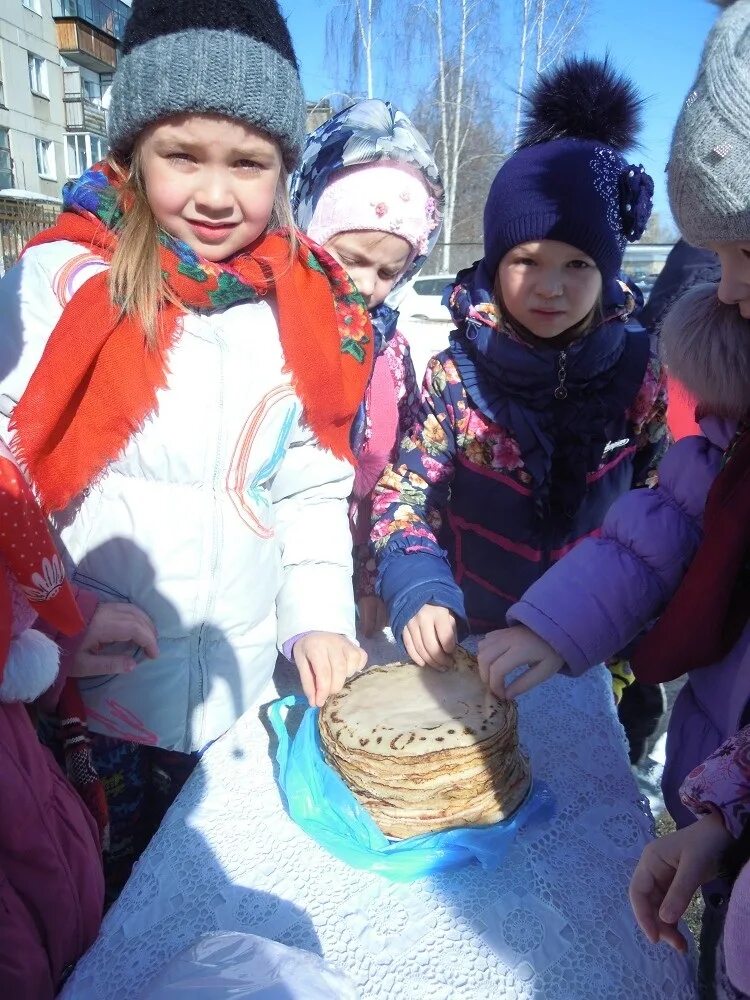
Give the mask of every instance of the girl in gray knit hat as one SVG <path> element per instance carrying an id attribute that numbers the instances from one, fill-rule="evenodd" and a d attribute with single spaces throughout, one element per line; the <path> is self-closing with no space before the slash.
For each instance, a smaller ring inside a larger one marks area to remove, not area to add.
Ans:
<path id="1" fill-rule="evenodd" d="M 278 648 L 295 662 L 310 702 L 321 705 L 367 657 L 356 643 L 347 501 L 354 478 L 349 434 L 373 364 L 372 330 L 363 300 L 342 268 L 292 229 L 285 177 L 301 153 L 305 106 L 289 32 L 275 0 L 135 0 L 112 92 L 109 159 L 66 187 L 63 212 L 55 228 L 38 236 L 0 286 L 0 312 L 6 319 L 1 351 L 23 343 L 21 362 L 4 365 L 3 396 L 17 402 L 12 419 L 13 440 L 47 512 L 54 514 L 90 626 L 70 653 L 69 674 L 77 676 L 93 738 L 93 764 L 107 785 L 111 839 L 105 858 L 111 900 L 204 748 L 258 703 L 274 670 Z"/>

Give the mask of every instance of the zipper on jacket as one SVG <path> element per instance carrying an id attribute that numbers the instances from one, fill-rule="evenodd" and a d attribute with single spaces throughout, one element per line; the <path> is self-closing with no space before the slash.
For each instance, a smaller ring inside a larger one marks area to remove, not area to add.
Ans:
<path id="1" fill-rule="evenodd" d="M 205 706 L 206 683 L 210 683 L 210 673 L 206 650 L 208 635 L 207 623 L 214 608 L 215 585 L 220 561 L 221 533 L 220 526 L 221 516 L 221 508 L 217 497 L 217 493 L 221 477 L 222 451 L 224 436 L 225 389 L 224 370 L 224 357 L 226 345 L 221 335 L 222 328 L 218 327 L 215 331 L 216 344 L 218 352 L 218 395 L 217 402 L 218 424 L 216 434 L 216 445 L 211 487 L 214 511 L 212 522 L 212 545 L 210 563 L 209 589 L 205 605 L 203 620 L 199 630 L 198 642 L 199 692 L 198 708 L 200 712 L 200 726 L 193 728 L 199 733 L 199 742 L 202 746 L 206 715 Z"/>
<path id="2" fill-rule="evenodd" d="M 540 576 L 544 574 L 551 565 L 551 554 L 552 532 L 550 525 L 551 512 L 548 507 L 546 513 L 541 513 L 541 528 L 540 532 L 541 556 Z M 569 396 L 566 384 L 567 378 L 567 350 L 563 349 L 558 353 L 557 375 L 558 383 L 554 391 L 554 398 L 559 401 L 563 401 Z"/>
<path id="3" fill-rule="evenodd" d="M 567 371 L 566 366 L 567 358 L 567 354 L 566 350 L 561 350 L 558 359 L 558 384 L 554 392 L 555 399 L 564 400 L 568 397 L 568 392 L 566 387 Z"/>

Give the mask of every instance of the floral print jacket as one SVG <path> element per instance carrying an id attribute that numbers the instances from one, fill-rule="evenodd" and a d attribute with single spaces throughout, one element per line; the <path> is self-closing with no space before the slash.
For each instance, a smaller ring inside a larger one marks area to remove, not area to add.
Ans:
<path id="1" fill-rule="evenodd" d="M 449 349 L 431 360 L 425 377 L 419 414 L 410 434 L 403 438 L 398 457 L 386 470 L 375 491 L 371 540 L 379 567 L 378 590 L 388 606 L 391 624 L 399 640 L 406 623 L 426 602 L 445 606 L 476 631 L 504 626 L 506 609 L 555 561 L 585 536 L 596 535 L 611 501 L 633 487 L 654 484 L 657 466 L 667 446 L 665 375 L 654 352 L 650 357 L 639 393 L 612 433 L 599 469 L 588 475 L 586 497 L 573 520 L 540 515 L 534 506 L 531 483 L 518 441 L 506 428 L 495 423 L 471 401 Z"/>
<path id="2" fill-rule="evenodd" d="M 376 361 L 376 368 L 382 366 L 382 381 L 386 383 L 386 394 L 374 392 L 373 382 L 368 387 L 365 397 L 365 418 L 364 441 L 359 469 L 355 481 L 355 492 L 350 505 L 350 517 L 354 542 L 354 587 L 355 599 L 376 594 L 377 566 L 368 541 L 372 506 L 372 490 L 389 462 L 394 459 L 401 437 L 411 430 L 420 407 L 420 393 L 408 343 L 404 335 L 397 330 L 387 343 Z M 378 439 L 382 433 L 380 425 L 389 423 L 389 415 L 377 411 L 384 404 L 393 410 L 390 418 L 396 425 L 396 435 L 387 451 L 379 461 Z"/>
<path id="3" fill-rule="evenodd" d="M 689 773 L 680 790 L 680 796 L 683 804 L 698 816 L 715 811 L 720 813 L 728 832 L 737 839 L 750 819 L 750 724 L 724 743 L 709 757 Z"/>

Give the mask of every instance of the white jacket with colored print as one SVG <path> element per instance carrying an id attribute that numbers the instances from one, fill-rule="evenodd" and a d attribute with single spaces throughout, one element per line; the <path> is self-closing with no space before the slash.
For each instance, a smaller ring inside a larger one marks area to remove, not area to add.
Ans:
<path id="1" fill-rule="evenodd" d="M 107 601 L 128 601 L 146 611 L 157 627 L 160 657 L 152 662 L 137 653 L 139 664 L 131 673 L 81 681 L 91 729 L 105 735 L 187 752 L 202 749 L 256 703 L 273 671 L 278 648 L 296 635 L 316 629 L 355 637 L 351 548 L 346 506 L 353 482 L 353 468 L 320 446 L 301 420 L 301 405 L 290 382 L 272 309 L 262 302 L 238 305 L 210 315 L 187 314 L 168 361 L 168 386 L 158 392 L 158 408 L 94 485 L 54 519 L 72 580 Z M 84 247 L 66 241 L 33 247 L 0 283 L 0 412 L 0 433 L 7 433 L 7 420 L 24 390 L 65 304 L 83 283 L 107 265 Z"/>

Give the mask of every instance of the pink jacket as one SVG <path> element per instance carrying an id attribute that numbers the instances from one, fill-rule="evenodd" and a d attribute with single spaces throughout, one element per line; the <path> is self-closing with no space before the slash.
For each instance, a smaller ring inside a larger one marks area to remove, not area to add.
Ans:
<path id="1" fill-rule="evenodd" d="M 102 914 L 104 889 L 97 830 L 91 817 L 49 753 L 40 744 L 24 704 L 0 702 L 0 928 L 0 997 L 17 1000 L 46 1000 L 55 996 L 69 971 L 97 936 Z"/>
<path id="2" fill-rule="evenodd" d="M 350 523 L 354 547 L 354 582 L 355 598 L 375 595 L 376 563 L 370 552 L 369 539 L 371 527 L 372 492 L 389 462 L 394 458 L 402 436 L 410 430 L 419 408 L 420 398 L 419 388 L 407 340 L 401 332 L 397 330 L 376 358 L 372 376 L 365 393 L 365 438 L 355 474 L 355 482 L 350 504 Z"/>
<path id="3" fill-rule="evenodd" d="M 55 996 L 71 968 L 95 939 L 101 921 L 104 887 L 98 833 L 93 819 L 49 752 L 41 746 L 25 705 L 53 687 L 59 671 L 60 650 L 54 641 L 35 627 L 38 613 L 55 636 L 59 630 L 72 638 L 84 623 L 41 514 L 7 450 L 0 444 L 0 996 L 5 1000 L 46 1000 Z"/>

